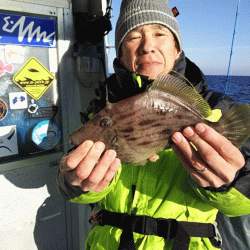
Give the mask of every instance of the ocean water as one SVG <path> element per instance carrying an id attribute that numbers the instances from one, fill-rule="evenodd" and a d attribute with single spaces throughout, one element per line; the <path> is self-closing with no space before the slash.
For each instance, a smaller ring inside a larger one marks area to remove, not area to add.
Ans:
<path id="1" fill-rule="evenodd" d="M 229 96 L 240 104 L 246 103 L 250 103 L 250 76 L 230 76 L 228 85 L 227 94 Z M 208 88 L 214 91 L 225 93 L 226 87 L 226 76 L 220 75 L 205 75 L 206 79 L 208 83 Z"/>
<path id="2" fill-rule="evenodd" d="M 250 103 L 250 76 L 230 76 L 228 85 L 227 94 L 229 96 L 240 104 L 246 103 Z M 206 79 L 208 83 L 208 89 L 219 92 L 224 93 L 225 93 L 226 87 L 226 78 L 228 78 L 224 75 L 205 75 Z"/>

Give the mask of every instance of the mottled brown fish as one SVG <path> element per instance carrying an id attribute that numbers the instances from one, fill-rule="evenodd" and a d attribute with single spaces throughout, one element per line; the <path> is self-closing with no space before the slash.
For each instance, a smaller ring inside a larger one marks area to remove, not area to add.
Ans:
<path id="1" fill-rule="evenodd" d="M 169 145 L 169 141 L 173 132 L 179 131 L 188 126 L 192 126 L 202 122 L 207 124 L 226 137 L 235 145 L 238 146 L 248 139 L 250 135 L 250 106 L 246 104 L 235 106 L 222 116 L 219 122 L 210 122 L 204 119 L 212 114 L 209 104 L 195 91 L 194 87 L 190 86 L 185 82 L 171 75 L 161 73 L 153 83 L 151 89 L 138 95 L 125 99 L 114 104 L 109 104 L 103 109 L 93 118 L 69 136 L 71 143 L 76 146 L 86 140 L 101 141 L 105 143 L 106 149 L 114 149 L 122 162 L 139 165 L 145 164 L 146 160 L 151 156 L 166 149 Z"/>

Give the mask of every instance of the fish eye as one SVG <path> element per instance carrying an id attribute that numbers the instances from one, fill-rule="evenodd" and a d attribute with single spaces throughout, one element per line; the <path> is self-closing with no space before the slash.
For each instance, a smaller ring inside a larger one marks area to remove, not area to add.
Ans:
<path id="1" fill-rule="evenodd" d="M 104 128 L 107 128 L 112 126 L 112 121 L 108 118 L 103 118 L 100 122 L 100 126 Z"/>

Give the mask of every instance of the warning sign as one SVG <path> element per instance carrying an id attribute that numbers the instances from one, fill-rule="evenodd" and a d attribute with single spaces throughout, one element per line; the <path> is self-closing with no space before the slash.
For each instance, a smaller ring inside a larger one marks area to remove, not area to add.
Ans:
<path id="1" fill-rule="evenodd" d="M 13 81 L 22 89 L 34 99 L 38 100 L 46 91 L 50 86 L 54 80 L 55 77 L 34 57 L 31 57 L 27 62 L 17 73 L 13 78 Z"/>

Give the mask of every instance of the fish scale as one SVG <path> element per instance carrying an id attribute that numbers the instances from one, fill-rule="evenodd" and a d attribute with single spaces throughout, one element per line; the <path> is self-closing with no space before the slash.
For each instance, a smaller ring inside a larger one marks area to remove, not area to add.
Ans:
<path id="1" fill-rule="evenodd" d="M 248 104 L 244 104 L 232 108 L 217 122 L 213 123 L 206 120 L 206 116 L 209 116 L 212 112 L 207 102 L 198 94 L 194 88 L 183 81 L 169 74 L 160 74 L 153 83 L 151 88 L 147 91 L 132 97 L 125 99 L 113 104 L 107 103 L 107 106 L 99 112 L 96 116 L 70 135 L 69 138 L 72 144 L 77 146 L 85 140 L 100 141 L 105 142 L 105 149 L 114 149 L 122 162 L 130 164 L 143 165 L 151 156 L 160 152 L 168 147 L 172 133 L 176 131 L 180 131 L 187 126 L 192 126 L 202 122 L 210 126 L 223 135 L 231 140 L 234 145 L 238 146 L 248 139 L 250 134 L 250 108 Z"/>
<path id="2" fill-rule="evenodd" d="M 156 152 L 160 152 L 169 146 L 169 138 L 173 131 L 172 127 L 178 130 L 182 129 L 183 127 L 182 121 L 180 120 L 180 116 L 187 121 L 185 113 L 186 107 L 184 106 L 183 112 L 175 105 L 168 105 L 163 109 L 165 103 L 169 103 L 170 100 L 161 100 L 161 102 L 158 101 L 157 106 L 151 101 L 155 98 L 154 93 L 151 92 L 149 98 L 145 97 L 145 94 L 139 97 L 135 97 L 140 109 L 135 117 L 133 117 L 134 122 L 124 129 L 124 121 L 120 121 L 121 130 L 118 129 L 118 138 L 122 138 L 126 136 L 126 143 L 128 146 L 130 151 L 129 157 L 125 157 L 126 152 L 123 147 L 121 150 L 117 149 L 118 156 L 126 162 L 135 162 L 137 161 L 142 162 Z M 190 122 L 185 125 L 192 125 L 199 122 L 203 121 L 201 115 L 196 115 L 197 119 L 189 119 Z M 120 143 L 118 139 L 117 144 L 123 144 L 123 142 Z M 159 98 L 158 92 L 156 93 L 158 97 Z M 142 103 L 138 102 L 142 100 Z M 178 114 L 175 116 L 176 112 Z M 125 134 L 121 134 L 125 132 Z"/>

